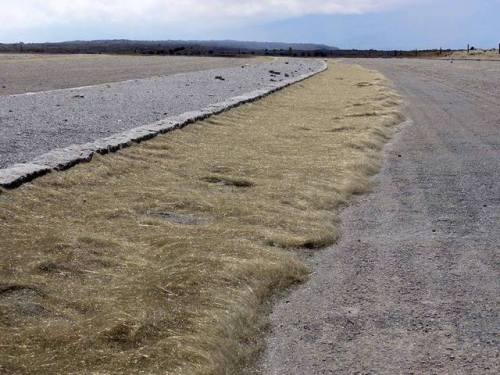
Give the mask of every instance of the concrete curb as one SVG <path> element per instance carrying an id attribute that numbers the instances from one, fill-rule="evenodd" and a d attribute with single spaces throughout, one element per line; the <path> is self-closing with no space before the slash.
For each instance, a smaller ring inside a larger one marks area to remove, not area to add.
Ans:
<path id="1" fill-rule="evenodd" d="M 253 91 L 249 93 L 231 98 L 225 101 L 213 104 L 198 111 L 186 112 L 180 115 L 169 117 L 154 123 L 140 127 L 89 143 L 78 145 L 74 145 L 60 149 L 56 149 L 40 156 L 28 163 L 16 164 L 8 168 L 0 169 L 0 186 L 9 189 L 15 188 L 38 177 L 42 176 L 52 171 L 61 171 L 83 162 L 89 162 L 95 153 L 102 154 L 114 152 L 157 136 L 183 127 L 192 123 L 223 112 L 246 103 L 255 101 L 291 85 L 309 78 L 326 70 L 328 66 L 326 62 L 322 62 L 319 69 L 294 78 L 277 82 L 266 88 Z"/>

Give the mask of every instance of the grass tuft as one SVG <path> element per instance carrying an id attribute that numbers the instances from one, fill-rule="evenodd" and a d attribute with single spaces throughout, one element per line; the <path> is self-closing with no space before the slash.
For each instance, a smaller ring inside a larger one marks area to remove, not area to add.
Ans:
<path id="1" fill-rule="evenodd" d="M 239 178 L 224 176 L 217 176 L 213 175 L 211 176 L 203 177 L 202 180 L 213 184 L 229 186 L 240 187 L 250 187 L 254 186 L 254 183 L 248 180 L 243 178 Z"/>

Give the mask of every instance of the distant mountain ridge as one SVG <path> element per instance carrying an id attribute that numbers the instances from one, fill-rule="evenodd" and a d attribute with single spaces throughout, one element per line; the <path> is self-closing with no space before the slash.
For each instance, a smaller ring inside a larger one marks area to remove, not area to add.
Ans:
<path id="1" fill-rule="evenodd" d="M 32 51 L 37 49 L 41 49 L 49 51 L 66 50 L 83 50 L 107 52 L 108 51 L 121 51 L 133 49 L 143 50 L 148 48 L 158 50 L 159 48 L 172 49 L 183 47 L 187 49 L 193 49 L 198 47 L 209 50 L 209 49 L 220 50 L 269 51 L 278 50 L 319 51 L 317 50 L 328 51 L 337 50 L 338 48 L 323 44 L 303 43 L 267 42 L 227 40 L 159 40 L 155 41 L 141 40 L 114 39 L 110 40 L 97 40 L 85 41 L 81 40 L 58 42 L 34 43 L 22 43 L 0 44 L 0 51 L 4 50 L 21 49 L 27 51 Z"/>
<path id="2" fill-rule="evenodd" d="M 297 43 L 275 42 L 265 42 L 247 41 L 225 40 L 202 41 L 192 40 L 192 43 L 205 46 L 214 46 L 224 48 L 237 48 L 253 50 L 286 50 L 290 48 L 303 51 L 324 50 L 337 50 L 337 47 L 329 46 L 324 44 L 306 43 Z"/>
<path id="3" fill-rule="evenodd" d="M 437 56 L 446 57 L 453 51 L 440 49 L 422 50 L 370 50 L 341 49 L 323 44 L 307 43 L 268 42 L 223 40 L 177 40 L 149 41 L 118 39 L 112 40 L 98 40 L 84 41 L 80 40 L 60 42 L 32 43 L 18 43 L 0 44 L 0 53 L 36 53 L 59 54 L 63 53 L 72 54 L 121 54 L 144 55 L 176 55 L 233 57 L 254 55 L 302 57 L 387 57 L 433 57 Z"/>

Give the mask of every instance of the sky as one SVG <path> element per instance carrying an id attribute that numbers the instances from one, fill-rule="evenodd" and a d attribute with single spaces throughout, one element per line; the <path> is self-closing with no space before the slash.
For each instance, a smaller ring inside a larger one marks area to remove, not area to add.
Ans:
<path id="1" fill-rule="evenodd" d="M 321 43 L 343 48 L 376 49 L 464 48 L 469 43 L 480 48 L 496 48 L 500 42 L 500 0 L 256 0 L 252 1 L 234 0 L 0 0 L 0 42 L 34 42 L 105 39 L 163 40 L 172 39 L 188 39 L 192 40 L 229 39 L 260 41 L 304 42 Z"/>

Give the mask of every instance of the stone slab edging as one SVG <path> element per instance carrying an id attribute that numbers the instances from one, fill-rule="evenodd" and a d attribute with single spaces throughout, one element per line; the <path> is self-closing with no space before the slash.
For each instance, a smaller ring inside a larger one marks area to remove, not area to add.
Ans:
<path id="1" fill-rule="evenodd" d="M 79 145 L 73 145 L 63 148 L 53 150 L 38 157 L 27 163 L 17 164 L 0 170 L 0 187 L 10 189 L 18 187 L 23 184 L 52 171 L 60 171 L 68 169 L 77 164 L 90 161 L 95 153 L 103 154 L 114 152 L 157 136 L 183 127 L 189 124 L 226 111 L 246 103 L 255 101 L 291 85 L 311 77 L 328 69 L 327 63 L 321 60 L 321 68 L 299 76 L 274 83 L 266 88 L 260 89 L 210 105 L 198 111 L 189 111 L 176 116 L 172 116 L 150 124 L 142 126 L 101 139 L 92 142 Z"/>

